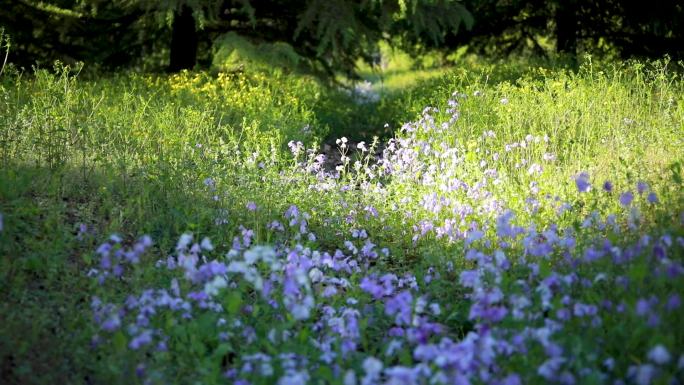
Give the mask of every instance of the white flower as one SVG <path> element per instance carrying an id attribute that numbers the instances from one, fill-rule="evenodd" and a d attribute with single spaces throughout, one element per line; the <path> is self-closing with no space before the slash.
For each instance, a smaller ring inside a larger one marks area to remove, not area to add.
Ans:
<path id="1" fill-rule="evenodd" d="M 362 364 L 363 368 L 367 375 L 372 376 L 379 375 L 383 367 L 383 363 L 379 360 L 372 356 L 366 358 Z"/>
<path id="2" fill-rule="evenodd" d="M 535 163 L 534 163 L 529 167 L 528 171 L 528 175 L 537 174 L 541 174 L 542 172 L 542 168 L 539 164 Z"/>
<path id="3" fill-rule="evenodd" d="M 208 237 L 204 237 L 200 244 L 201 248 L 208 251 L 212 251 L 214 248 L 209 238 Z"/>
<path id="4" fill-rule="evenodd" d="M 211 281 L 206 283 L 204 289 L 205 293 L 210 296 L 214 296 L 217 295 L 219 290 L 223 288 L 227 287 L 227 282 L 225 278 L 221 276 L 215 276 Z"/>
<path id="5" fill-rule="evenodd" d="M 323 274 L 320 269 L 313 267 L 309 272 L 309 278 L 311 282 L 316 283 L 322 280 L 323 278 Z"/>
<path id="6" fill-rule="evenodd" d="M 308 373 L 304 370 L 305 371 L 290 371 L 278 380 L 278 385 L 297 385 L 304 384 L 308 383 L 310 377 Z"/>
<path id="7" fill-rule="evenodd" d="M 188 233 L 183 233 L 185 234 L 182 234 L 177 244 L 176 250 L 185 250 L 190 243 L 191 243 L 193 238 L 192 234 Z"/>
<path id="8" fill-rule="evenodd" d="M 357 384 L 357 380 L 355 372 L 350 369 L 345 372 L 343 383 L 345 385 L 355 385 Z"/>
<path id="9" fill-rule="evenodd" d="M 304 320 L 309 318 L 310 314 L 310 310 L 307 306 L 300 304 L 296 304 L 291 308 L 291 313 L 296 320 Z"/>
<path id="10" fill-rule="evenodd" d="M 347 144 L 346 144 L 348 141 L 346 137 L 342 137 L 342 138 L 336 140 L 336 144 L 341 148 L 343 149 L 347 147 Z"/>
<path id="11" fill-rule="evenodd" d="M 245 262 L 239 261 L 233 261 L 227 266 L 227 270 L 228 272 L 239 273 L 243 273 L 247 271 L 247 265 Z"/>

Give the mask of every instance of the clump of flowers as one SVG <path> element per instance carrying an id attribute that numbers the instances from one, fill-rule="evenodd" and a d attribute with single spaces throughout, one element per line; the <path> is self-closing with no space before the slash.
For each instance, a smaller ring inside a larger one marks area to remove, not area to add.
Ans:
<path id="1" fill-rule="evenodd" d="M 458 123 L 463 95 L 455 92 L 444 110 L 427 107 L 416 122 L 404 124 L 402 135 L 387 142 L 379 156 L 359 142 L 360 161 L 352 162 L 346 138 L 338 141 L 343 163 L 334 171 L 325 169 L 321 158 L 296 141 L 289 144 L 295 162 L 289 173 L 277 171 L 286 184 L 301 183 L 312 199 L 334 195 L 334 207 L 323 220 L 319 212 L 287 202 L 278 216 L 264 218 L 268 210 L 250 199 L 243 207 L 255 221 L 237 226 L 231 245 L 221 245 L 189 233 L 181 235 L 171 255 L 151 255 L 152 240 L 146 235 L 127 248 L 122 237 L 114 236 L 97 249 L 98 265 L 90 271 L 98 289 L 90 304 L 97 330 L 92 346 L 135 360 L 135 372 L 145 383 L 165 383 L 181 377 L 188 382 L 254 384 L 344 383 L 350 384 L 515 384 L 534 383 L 577 384 L 589 378 L 598 383 L 667 383 L 684 375 L 681 318 L 683 310 L 679 293 L 684 289 L 684 237 L 681 227 L 648 229 L 639 208 L 660 209 L 658 197 L 644 181 L 636 185 L 637 195 L 629 190 L 613 197 L 617 184 L 605 181 L 602 192 L 593 190 L 589 171 L 575 173 L 564 198 L 551 195 L 543 179 L 545 165 L 556 160 L 548 152 L 549 137 L 530 134 L 511 143 L 492 143 L 497 134 L 486 132 L 474 143 L 450 141 L 450 132 Z M 147 288 L 131 292 L 127 286 L 148 259 L 155 268 Z M 427 245 L 426 260 L 410 263 L 399 256 Z M 215 182 L 205 184 L 215 194 Z M 258 238 L 266 232 L 268 244 Z M 600 205 L 616 208 L 614 214 Z"/>

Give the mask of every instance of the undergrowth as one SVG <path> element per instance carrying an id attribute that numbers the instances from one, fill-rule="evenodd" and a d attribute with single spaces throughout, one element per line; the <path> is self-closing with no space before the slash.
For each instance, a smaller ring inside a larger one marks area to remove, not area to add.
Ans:
<path id="1" fill-rule="evenodd" d="M 684 206 L 681 171 L 684 112 L 683 83 L 668 61 L 606 65 L 584 63 L 579 70 L 536 68 L 511 77 L 519 69 L 502 67 L 457 68 L 407 91 L 370 102 L 356 94 L 335 93 L 309 78 L 253 72 L 225 74 L 183 73 L 171 77 L 122 74 L 84 81 L 66 66 L 28 74 L 6 71 L 0 79 L 0 256 L 0 371 L 5 383 L 345 383 L 614 383 L 675 383 L 682 373 L 681 291 Z M 347 113 L 380 127 L 382 116 L 392 116 L 393 137 L 354 143 L 339 137 L 340 163 L 328 164 L 318 147 L 327 136 L 356 123 Z"/>

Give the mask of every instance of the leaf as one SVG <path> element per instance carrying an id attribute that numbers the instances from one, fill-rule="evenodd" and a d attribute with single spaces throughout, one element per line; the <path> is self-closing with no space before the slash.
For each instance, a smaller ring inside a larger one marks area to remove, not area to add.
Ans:
<path id="1" fill-rule="evenodd" d="M 331 382 L 333 381 L 333 374 L 331 369 L 327 366 L 320 366 L 317 372 L 318 372 L 318 378 Z"/>
<path id="2" fill-rule="evenodd" d="M 234 314 L 238 313 L 242 304 L 242 297 L 240 293 L 238 292 L 231 292 L 228 296 L 226 302 L 226 307 L 229 313 Z"/>
<path id="3" fill-rule="evenodd" d="M 122 331 L 118 331 L 113 335 L 112 342 L 114 346 L 117 351 L 125 351 L 127 348 L 127 339 Z"/>

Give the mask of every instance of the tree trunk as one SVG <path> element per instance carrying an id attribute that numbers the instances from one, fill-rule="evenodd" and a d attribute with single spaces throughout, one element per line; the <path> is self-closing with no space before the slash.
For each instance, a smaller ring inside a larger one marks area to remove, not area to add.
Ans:
<path id="1" fill-rule="evenodd" d="M 177 72 L 184 69 L 193 69 L 196 63 L 198 44 L 198 39 L 194 16 L 191 8 L 185 5 L 175 12 L 172 28 L 172 38 L 170 48 L 170 55 L 169 72 Z"/>
<path id="2" fill-rule="evenodd" d="M 570 56 L 575 57 L 577 48 L 577 17 L 576 0 L 559 0 L 558 3 L 555 14 L 557 52 L 570 55 Z"/>

